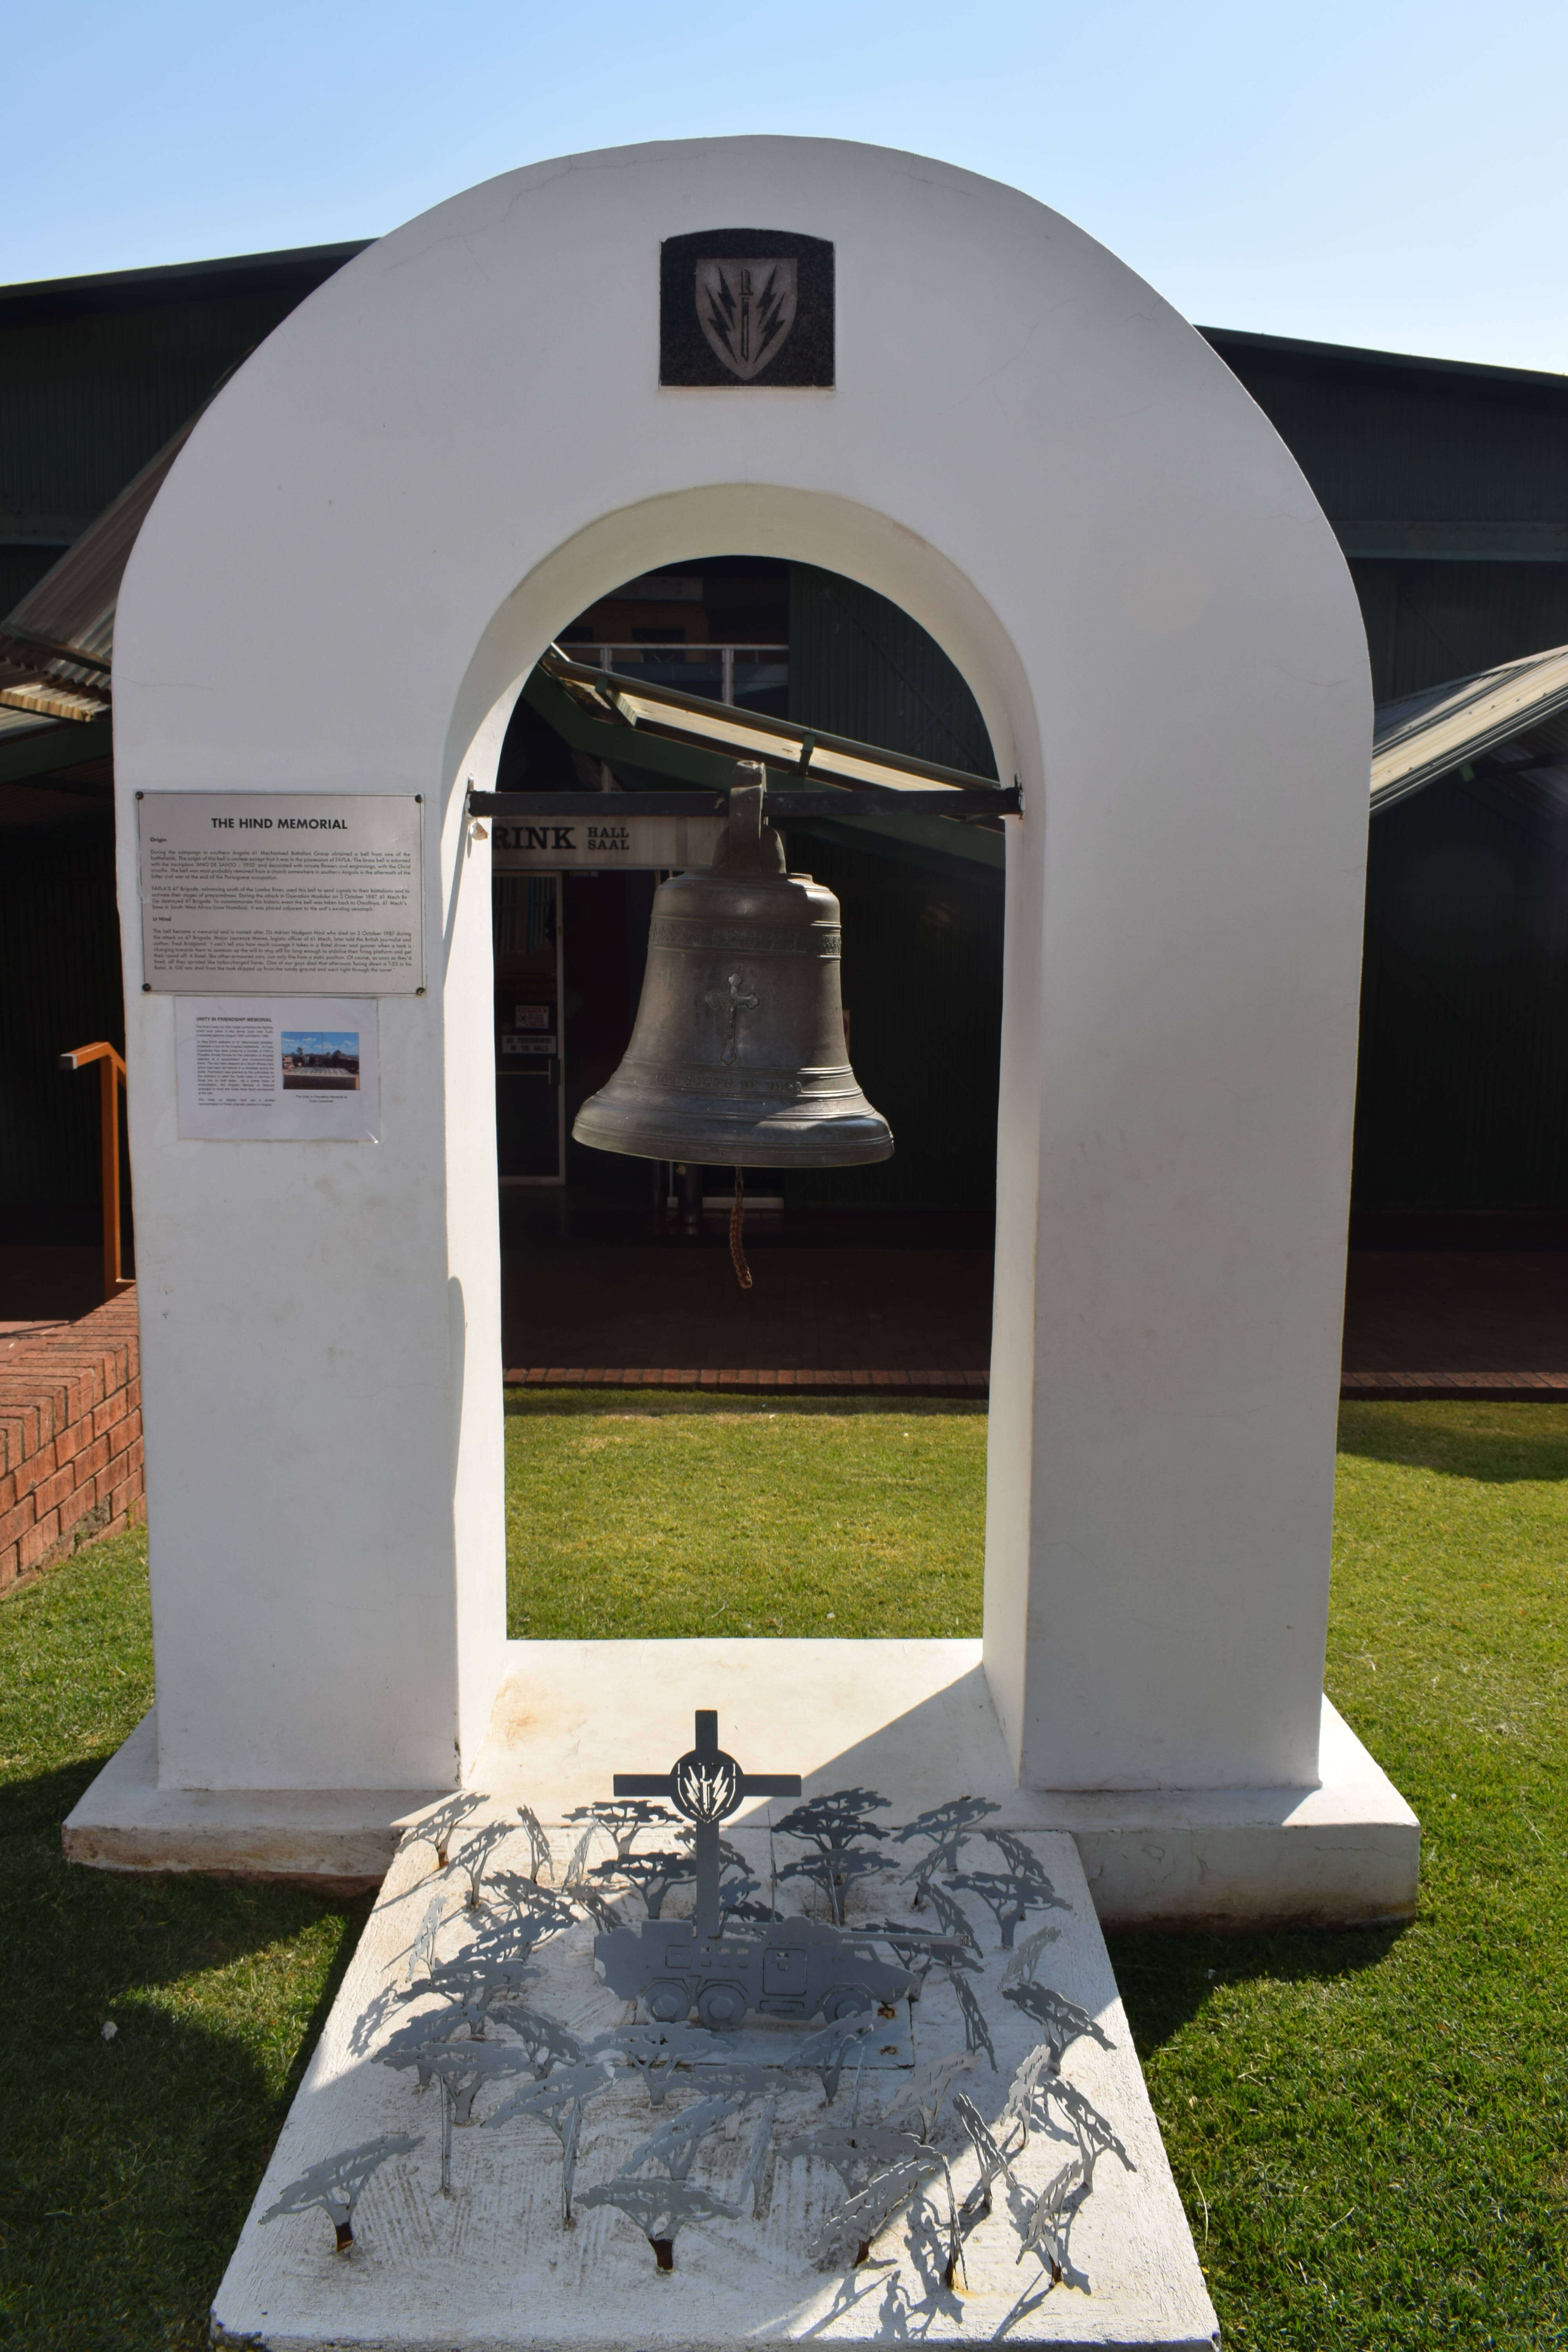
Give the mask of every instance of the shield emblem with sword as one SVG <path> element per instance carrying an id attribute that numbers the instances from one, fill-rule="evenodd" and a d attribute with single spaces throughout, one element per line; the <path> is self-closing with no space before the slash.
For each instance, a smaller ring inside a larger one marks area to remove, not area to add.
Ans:
<path id="1" fill-rule="evenodd" d="M 795 321 L 797 297 L 797 264 L 790 257 L 708 258 L 696 261 L 695 293 L 699 318 L 704 336 L 720 362 L 742 383 L 754 380 L 782 349 Z"/>

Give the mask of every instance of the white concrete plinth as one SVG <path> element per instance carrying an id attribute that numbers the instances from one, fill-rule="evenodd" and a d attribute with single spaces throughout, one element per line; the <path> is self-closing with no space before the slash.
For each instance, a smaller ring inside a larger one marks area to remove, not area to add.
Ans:
<path id="1" fill-rule="evenodd" d="M 437 1931 L 437 1958 L 455 1958 L 479 1924 L 464 1908 L 460 1831 L 443 1874 L 423 1843 L 398 1856 L 346 1976 L 214 2305 L 215 2341 L 256 2351 L 542 2352 L 559 2346 L 578 2352 L 719 2352 L 759 2343 L 978 2345 L 996 2340 L 1108 2352 L 1210 2352 L 1217 2327 L 1073 1845 L 1059 1834 L 1030 1841 L 1067 1908 L 1039 1915 L 1059 1931 L 1038 1961 L 1038 1979 L 1089 2013 L 1110 2046 L 1080 2037 L 1064 2053 L 1062 2074 L 1114 2132 L 1126 2157 L 1103 2153 L 1072 2230 L 1060 2283 L 1020 2242 L 1035 2200 L 1076 2151 L 1065 2130 L 1035 2130 L 1016 2155 L 1016 2180 L 967 2237 L 958 2290 L 941 2284 L 949 2208 L 940 2179 L 873 2239 L 868 2262 L 817 2268 L 813 2244 L 845 2190 L 821 2158 L 781 2152 L 796 2135 L 888 2115 L 916 2077 L 895 2067 L 840 2082 L 833 2106 L 812 2074 L 791 2076 L 772 2114 L 772 2179 L 754 2216 L 741 2190 L 763 2106 L 754 2099 L 730 2138 L 721 2129 L 704 2139 L 689 2180 L 741 2210 L 690 2223 L 675 2240 L 673 2270 L 661 2273 L 641 2229 L 620 2209 L 586 2202 L 584 2192 L 634 2167 L 649 2135 L 706 2094 L 701 2068 L 672 2076 L 658 2109 L 639 2077 L 616 2067 L 584 2112 L 570 2228 L 562 2223 L 562 2150 L 548 2127 L 527 2118 L 487 2126 L 519 2078 L 485 2084 L 469 2125 L 453 2130 L 449 2191 L 440 2181 L 440 2092 L 376 2061 L 387 2037 L 440 1999 L 410 1979 L 410 1948 L 437 1894 L 449 1906 Z M 586 2043 L 630 2014 L 594 1973 L 592 1928 L 577 1926 L 542 1947 L 522 1999 Z M 999 1995 L 1007 1957 L 978 1905 L 982 1968 L 970 1980 L 994 2040 L 994 2067 L 980 2054 L 958 2084 L 1012 2146 L 1000 2115 L 1016 2069 L 1039 2039 L 1037 2026 Z M 392 2158 L 364 2189 L 345 2254 L 320 2209 L 262 2220 L 290 2182 L 325 2158 L 387 2134 L 420 2135 L 421 2145 Z M 950 1984 L 934 1970 L 910 2014 L 917 2064 L 965 2053 L 965 2032 Z M 952 2113 L 951 2095 L 937 2130 L 959 2202 L 977 2179 L 977 2162 Z M 904 1912 L 910 1890 L 883 1878 L 866 1895 L 865 1916 Z M 768 1878 L 768 1836 L 746 1826 L 732 1833 L 754 1873 Z M 894 1786 L 889 1822 L 916 1810 L 913 1791 Z M 502 1870 L 527 1864 L 521 1834 L 496 1859 Z M 490 1803 L 474 1820 L 517 1818 L 510 1806 Z M 629 1918 L 641 1918 L 640 1898 L 622 1896 Z"/>
<path id="2" fill-rule="evenodd" d="M 1004 1825 L 1073 1834 L 1102 1925 L 1224 1926 L 1362 1925 L 1415 1914 L 1420 1828 L 1411 1810 L 1336 1711 L 1324 1700 L 1320 1787 L 1056 1790 L 1016 1787 L 976 1642 L 692 1641 L 661 1643 L 511 1643 L 488 1737 L 476 1759 L 472 1785 L 528 1801 L 548 1823 L 606 1791 L 610 1771 L 656 1769 L 689 1746 L 693 1708 L 717 1706 L 726 1745 L 753 1769 L 800 1769 L 809 1794 L 852 1783 L 906 1793 L 910 1811 L 960 1790 L 998 1799 Z M 106 1868 L 237 1870 L 343 1878 L 378 1876 L 391 1862 L 397 1822 L 439 1791 L 183 1790 L 158 1787 L 151 1717 L 88 1790 L 65 1826 L 67 1856 Z"/>
<path id="3" fill-rule="evenodd" d="M 190 1871 L 378 1883 L 387 1869 L 398 1840 L 394 1822 L 434 1801 L 440 1791 L 408 1790 L 187 1790 L 158 1786 L 156 1710 L 143 1718 L 89 1788 L 63 1825 L 63 1845 L 67 1860 L 116 1871 Z"/>

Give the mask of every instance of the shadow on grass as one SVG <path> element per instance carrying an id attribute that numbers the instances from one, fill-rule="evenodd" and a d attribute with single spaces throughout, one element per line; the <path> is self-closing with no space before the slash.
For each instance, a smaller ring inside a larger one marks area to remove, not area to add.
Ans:
<path id="1" fill-rule="evenodd" d="M 330 1903 L 296 1887 L 195 1876 L 110 1874 L 66 1864 L 58 1847 L 59 1823 L 96 1767 L 78 1763 L 0 1790 L 0 1860 L 6 1896 L 0 1911 L 0 2105 L 8 2119 L 0 2141 L 0 2338 L 42 2352 L 183 2352 L 206 2343 L 206 2311 L 357 1937 L 366 1904 Z"/>
<path id="2" fill-rule="evenodd" d="M 1331 1983 L 1358 1975 L 1386 1961 L 1413 1921 L 1355 1929 L 1281 1931 L 1253 1935 L 1187 1935 L 1161 1931 L 1109 1933 L 1106 1941 L 1140 2059 L 1145 2059 L 1182 2031 L 1229 1986 L 1265 1980 L 1279 1984 Z"/>
<path id="3" fill-rule="evenodd" d="M 1340 1407 L 1339 1453 L 1489 1484 L 1568 1480 L 1568 1404 L 1555 1400 L 1538 1402 L 1442 1401 L 1346 1402 Z"/>

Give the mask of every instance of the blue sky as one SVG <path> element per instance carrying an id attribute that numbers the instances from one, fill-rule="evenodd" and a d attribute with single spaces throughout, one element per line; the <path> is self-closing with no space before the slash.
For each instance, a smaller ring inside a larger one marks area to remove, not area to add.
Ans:
<path id="1" fill-rule="evenodd" d="M 1018 185 L 1079 221 L 1203 323 L 1568 371 L 1568 191 L 1562 95 L 1568 74 L 1568 6 L 1507 0 L 1485 8 L 1451 0 L 1156 5 L 1144 1 L 791 0 L 788 5 L 572 6 L 529 0 L 78 0 L 55 24 L 5 0 L 17 73 L 0 155 L 0 283 L 376 235 L 458 189 L 521 163 L 584 148 L 655 138 L 766 131 L 857 138 L 933 154 Z"/>

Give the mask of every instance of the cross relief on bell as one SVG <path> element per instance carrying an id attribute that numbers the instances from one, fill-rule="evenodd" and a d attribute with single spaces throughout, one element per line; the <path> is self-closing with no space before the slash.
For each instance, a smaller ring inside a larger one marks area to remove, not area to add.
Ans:
<path id="1" fill-rule="evenodd" d="M 741 1013 L 757 1010 L 760 1001 L 754 993 L 742 992 L 740 973 L 731 972 L 722 988 L 712 988 L 700 993 L 698 1003 L 720 1016 L 728 1015 L 728 1038 L 721 1059 L 726 1066 L 732 1066 L 736 1058 L 737 1045 L 737 1025 Z"/>
<path id="2" fill-rule="evenodd" d="M 740 762 L 728 818 L 711 871 L 674 874 L 656 892 L 643 990 L 630 1043 L 616 1073 L 578 1110 L 574 1139 L 597 1149 L 660 1160 L 780 1170 L 865 1164 L 889 1159 L 894 1147 L 888 1123 L 865 1098 L 847 1059 L 840 986 L 842 919 L 837 897 L 807 874 L 787 872 L 783 838 L 763 817 L 765 774 L 757 763 Z"/>

